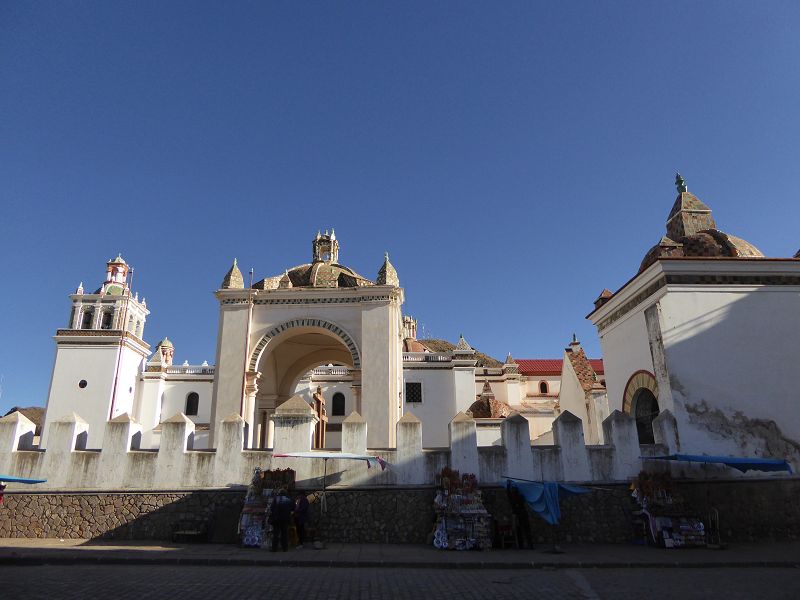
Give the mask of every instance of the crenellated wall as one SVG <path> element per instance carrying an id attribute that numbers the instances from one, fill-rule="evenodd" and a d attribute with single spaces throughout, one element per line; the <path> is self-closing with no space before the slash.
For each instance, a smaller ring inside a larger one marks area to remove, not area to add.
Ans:
<path id="1" fill-rule="evenodd" d="M 326 462 L 322 459 L 278 458 L 275 454 L 311 450 L 312 433 L 316 418 L 307 404 L 287 402 L 275 413 L 275 450 L 245 450 L 244 420 L 234 414 L 218 423 L 215 450 L 191 450 L 195 424 L 180 412 L 162 423 L 161 444 L 159 450 L 137 450 L 143 427 L 124 414 L 106 423 L 103 450 L 85 449 L 89 425 L 75 413 L 50 423 L 48 450 L 29 449 L 34 424 L 18 412 L 0 420 L 0 473 L 46 480 L 35 489 L 52 490 L 174 490 L 222 488 L 248 483 L 255 467 L 264 469 L 292 467 L 299 488 L 317 489 L 321 486 Z M 500 446 L 478 447 L 475 420 L 461 412 L 449 424 L 449 448 L 422 449 L 423 423 L 408 412 L 396 425 L 397 448 L 385 450 L 367 450 L 367 423 L 355 412 L 344 421 L 342 435 L 346 452 L 375 454 L 390 463 L 388 469 L 367 468 L 364 461 L 328 459 L 326 485 L 343 488 L 433 485 L 436 473 L 445 466 L 477 475 L 482 485 L 502 484 L 506 476 L 526 479 L 583 482 L 625 481 L 641 472 L 641 452 L 675 452 L 675 420 L 667 410 L 658 417 L 655 428 L 660 446 L 639 448 L 633 418 L 616 411 L 604 421 L 606 446 L 585 446 L 582 421 L 566 411 L 554 423 L 554 445 L 531 447 L 527 421 L 517 414 L 502 421 Z M 10 484 L 9 491 L 24 488 Z"/>

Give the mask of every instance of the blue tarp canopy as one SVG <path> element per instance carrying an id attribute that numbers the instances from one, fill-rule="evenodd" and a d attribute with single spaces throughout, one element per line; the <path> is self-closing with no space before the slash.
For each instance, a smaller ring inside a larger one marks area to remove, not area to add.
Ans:
<path id="1" fill-rule="evenodd" d="M 507 478 L 507 489 L 517 489 L 532 510 L 548 523 L 556 526 L 561 518 L 559 498 L 590 492 L 589 488 L 556 482 L 537 482 L 511 478 Z"/>
<path id="2" fill-rule="evenodd" d="M 15 477 L 15 476 L 0 475 L 0 484 L 11 483 L 17 483 L 32 484 L 43 483 L 47 481 L 43 479 L 35 479 Z"/>
<path id="3" fill-rule="evenodd" d="M 660 460 L 722 464 L 743 472 L 754 470 L 770 472 L 784 471 L 792 474 L 792 469 L 786 460 L 782 459 L 766 458 L 752 458 L 721 456 L 692 455 L 684 454 L 672 454 L 672 455 L 648 457 L 644 456 L 639 458 L 646 460 Z"/>

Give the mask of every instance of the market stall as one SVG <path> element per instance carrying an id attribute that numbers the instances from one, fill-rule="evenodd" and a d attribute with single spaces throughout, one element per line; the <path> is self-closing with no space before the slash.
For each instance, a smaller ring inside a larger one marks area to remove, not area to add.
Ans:
<path id="1" fill-rule="evenodd" d="M 718 512 L 712 507 L 708 507 L 707 514 L 700 516 L 696 507 L 689 507 L 675 485 L 669 473 L 652 474 L 644 471 L 631 483 L 632 495 L 642 509 L 637 513 L 642 519 L 644 532 L 649 542 L 667 548 L 683 548 L 709 546 L 719 548 L 721 544 Z M 723 465 L 744 473 L 752 470 L 764 472 L 783 472 L 792 473 L 791 465 L 784 459 L 757 457 L 741 457 L 706 455 L 693 455 L 676 453 L 662 456 L 642 456 L 641 460 Z"/>
<path id="2" fill-rule="evenodd" d="M 484 506 L 475 474 L 463 474 L 445 467 L 436 479 L 436 494 L 434 500 L 434 507 L 437 515 L 432 544 L 439 549 L 464 550 L 487 550 L 491 548 L 491 516 Z"/>
<path id="3" fill-rule="evenodd" d="M 706 528 L 703 519 L 688 505 L 677 491 L 669 474 L 653 474 L 642 472 L 631 484 L 632 496 L 642 509 L 636 513 L 643 520 L 644 530 L 648 542 L 667 548 L 703 547 L 706 543 Z"/>
<path id="4" fill-rule="evenodd" d="M 242 511 L 240 515 L 238 530 L 242 547 L 262 547 L 265 541 L 270 539 L 272 525 L 269 522 L 269 513 L 273 498 L 279 489 L 285 489 L 290 493 L 294 490 L 295 478 L 295 471 L 291 469 L 279 469 L 264 471 L 260 468 L 256 468 L 248 488 Z"/>

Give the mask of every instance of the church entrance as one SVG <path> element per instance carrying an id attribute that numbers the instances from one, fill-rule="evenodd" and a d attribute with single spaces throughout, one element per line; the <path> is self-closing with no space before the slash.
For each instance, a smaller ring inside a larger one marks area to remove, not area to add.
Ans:
<path id="1" fill-rule="evenodd" d="M 360 370 L 357 350 L 329 327 L 300 323 L 270 337 L 255 365 L 255 393 L 253 398 L 256 427 L 254 434 L 254 447 L 272 448 L 274 430 L 271 419 L 277 407 L 297 393 L 315 410 L 320 420 L 312 441 L 312 447 L 341 448 L 341 423 L 344 418 L 340 397 L 345 395 L 348 414 L 353 411 L 360 411 Z M 334 394 L 336 397 L 336 415 L 332 414 Z"/>

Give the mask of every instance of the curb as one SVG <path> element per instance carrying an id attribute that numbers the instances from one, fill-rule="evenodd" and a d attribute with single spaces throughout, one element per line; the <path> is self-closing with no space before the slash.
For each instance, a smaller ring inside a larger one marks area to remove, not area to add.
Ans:
<path id="1" fill-rule="evenodd" d="M 777 561 L 656 561 L 649 562 L 607 561 L 570 561 L 550 562 L 546 561 L 470 562 L 431 562 L 367 560 L 304 560 L 255 558 L 182 557 L 154 555 L 146 556 L 107 556 L 85 553 L 68 555 L 48 553 L 26 555 L 14 553 L 0 556 L 0 563 L 7 566 L 77 565 L 81 564 L 92 565 L 194 566 L 239 567 L 243 566 L 328 568 L 411 569 L 529 570 L 534 569 L 550 570 L 565 569 L 640 569 L 687 568 L 698 569 L 721 568 L 789 568 L 800 569 L 800 561 L 795 560 Z"/>

